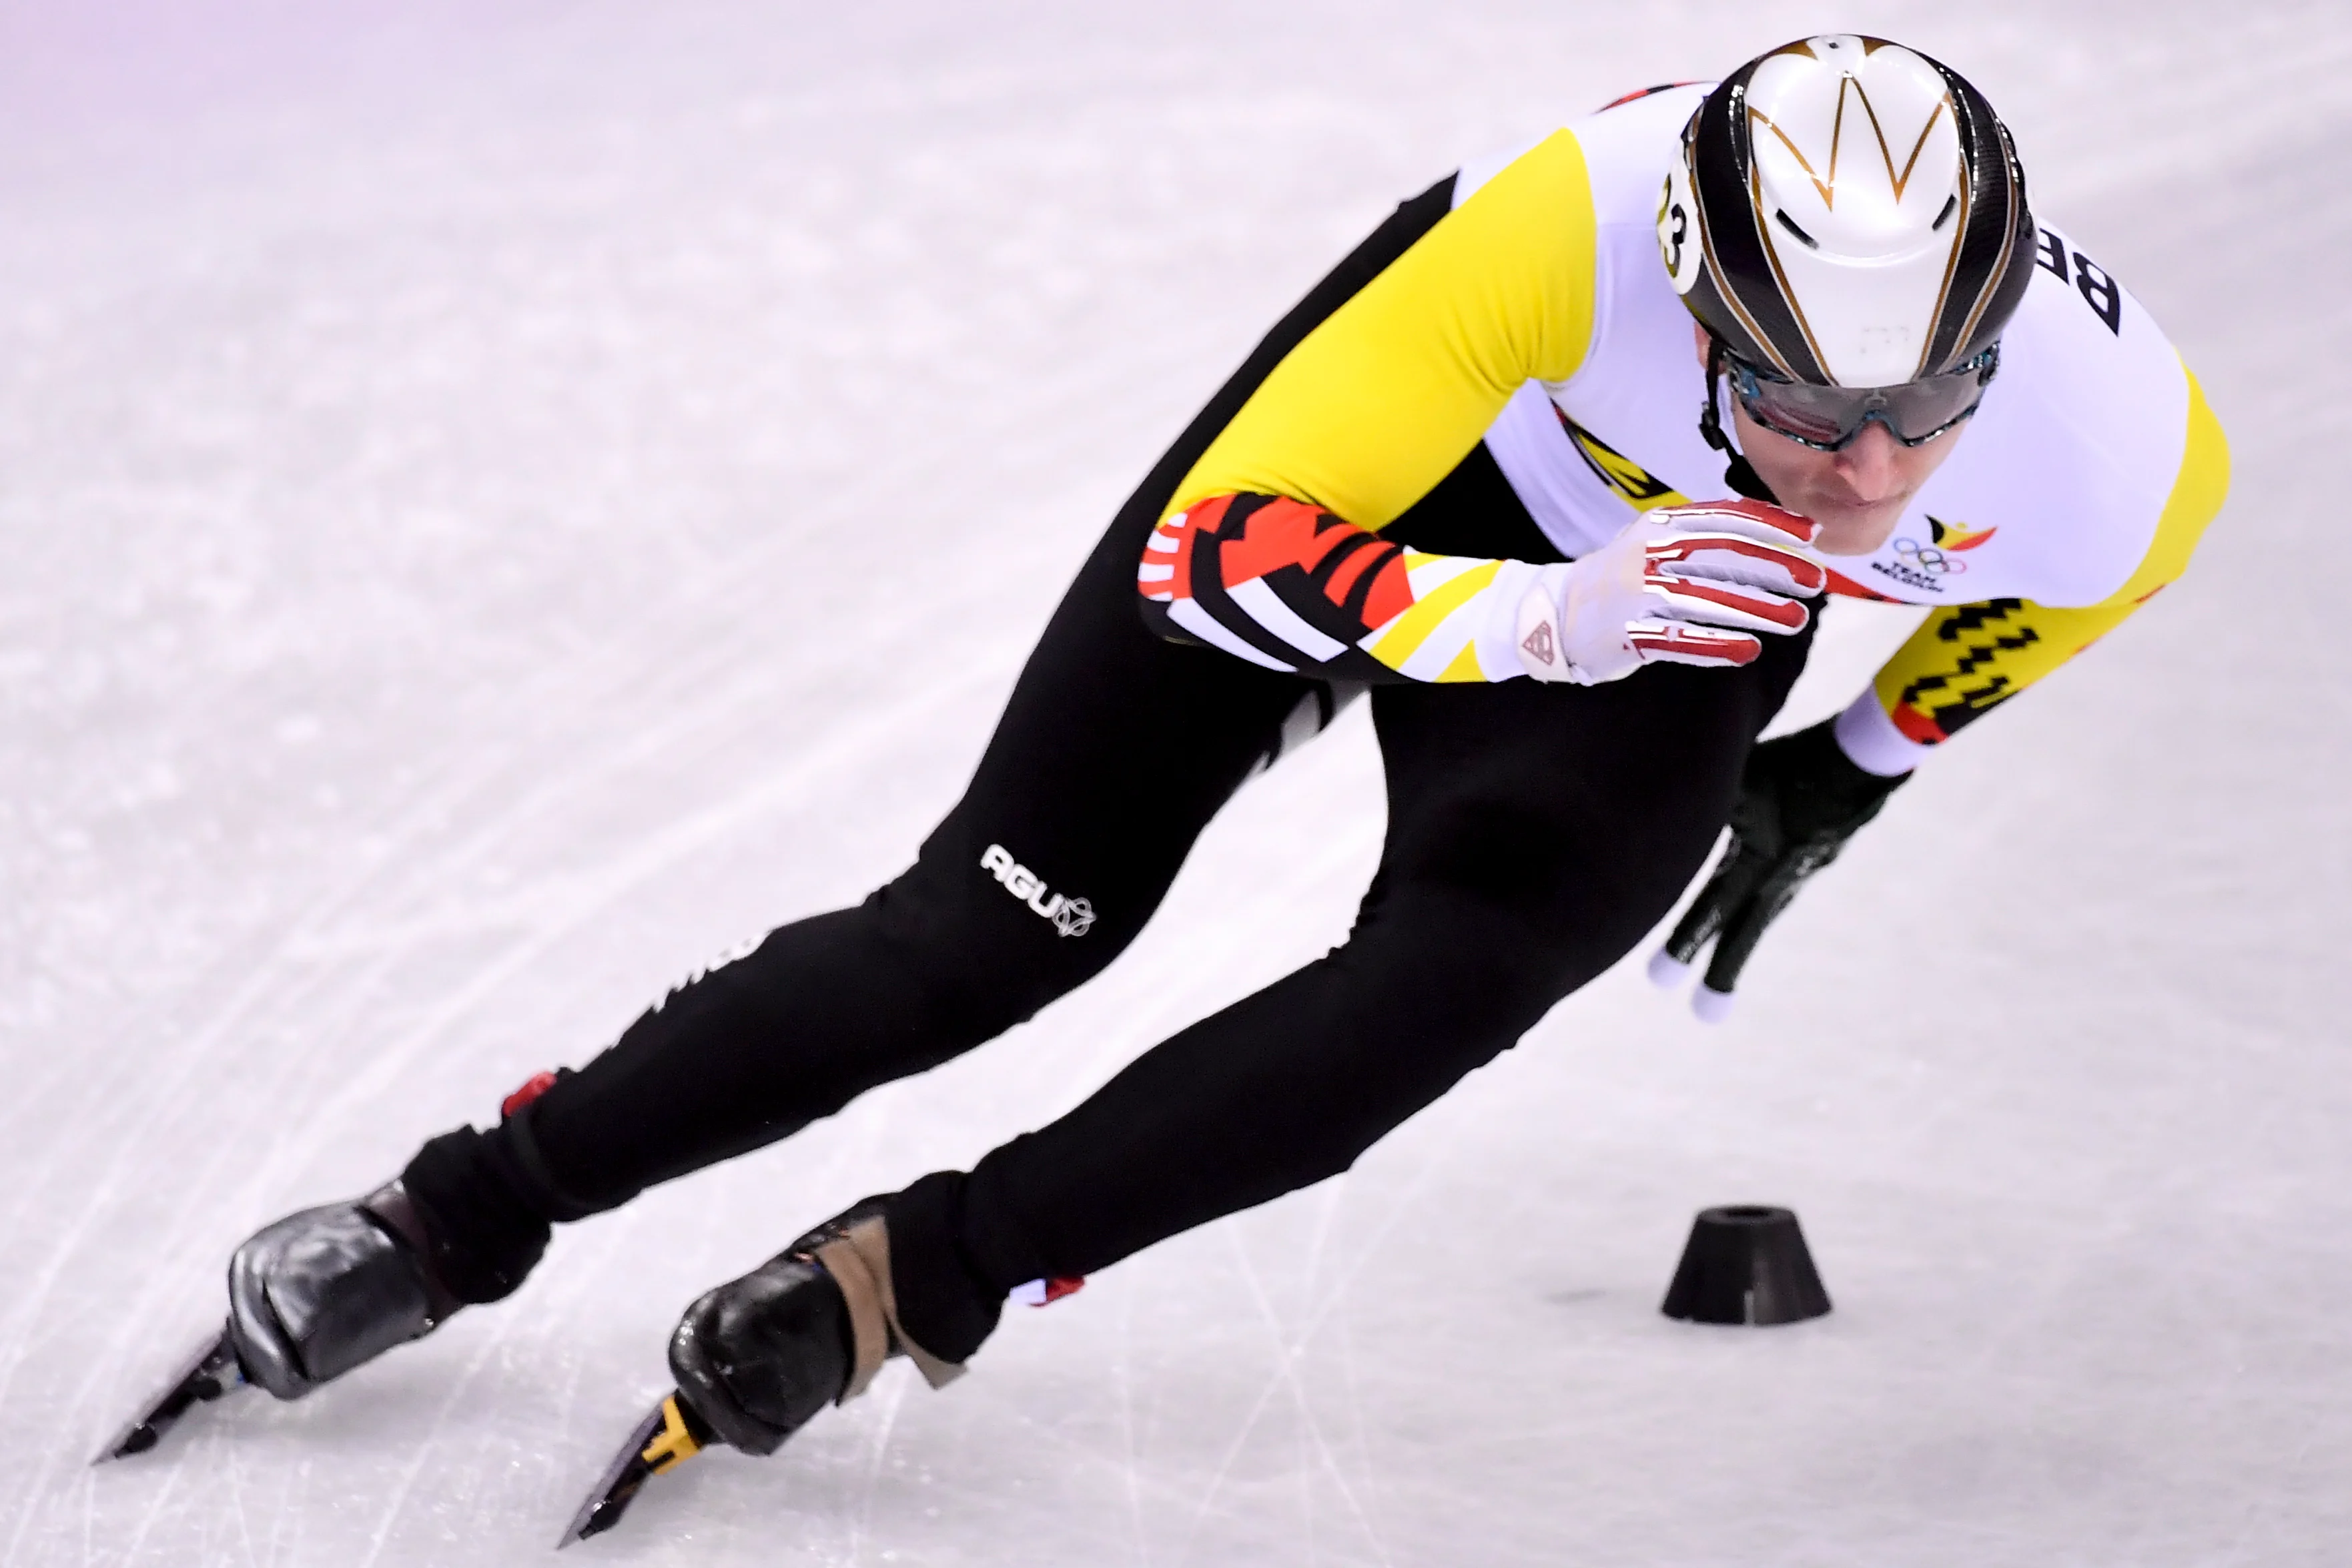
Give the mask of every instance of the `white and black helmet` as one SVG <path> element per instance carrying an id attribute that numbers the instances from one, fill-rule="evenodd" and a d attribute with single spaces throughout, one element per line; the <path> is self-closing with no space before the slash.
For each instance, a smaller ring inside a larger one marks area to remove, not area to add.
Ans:
<path id="1" fill-rule="evenodd" d="M 1711 90 L 1687 124 L 1662 199 L 1658 231 L 1666 265 L 1688 308 L 1731 354 L 1797 382 L 1849 387 L 1889 386 L 1965 367 L 1994 344 L 2030 281 L 2036 237 L 2010 133 L 1982 95 L 1955 72 L 1919 53 L 1874 37 L 1835 34 L 1792 42 L 1750 61 Z"/>

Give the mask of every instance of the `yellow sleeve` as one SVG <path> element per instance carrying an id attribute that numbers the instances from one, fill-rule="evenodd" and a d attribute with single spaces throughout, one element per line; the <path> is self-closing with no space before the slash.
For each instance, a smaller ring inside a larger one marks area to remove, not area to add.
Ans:
<path id="1" fill-rule="evenodd" d="M 1507 166 L 1316 328 L 1273 370 L 1177 488 L 1168 515 L 1222 493 L 1273 494 L 1316 505 L 1362 528 L 1380 530 L 1409 509 L 1468 453 L 1526 380 L 1566 380 L 1582 362 L 1592 331 L 1596 220 L 1585 163 L 1573 133 L 1562 130 Z"/>
<path id="2" fill-rule="evenodd" d="M 2228 443 L 2193 374 L 2189 374 L 2188 426 L 2182 463 L 2147 552 L 2125 584 L 2099 605 L 2076 608 L 2053 607 L 2016 598 L 1944 607 L 1929 616 L 1881 670 L 1874 680 L 1875 696 L 1897 729 L 1913 742 L 1935 745 L 2083 651 L 2184 572 L 2200 538 L 2225 500 L 2230 476 Z"/>

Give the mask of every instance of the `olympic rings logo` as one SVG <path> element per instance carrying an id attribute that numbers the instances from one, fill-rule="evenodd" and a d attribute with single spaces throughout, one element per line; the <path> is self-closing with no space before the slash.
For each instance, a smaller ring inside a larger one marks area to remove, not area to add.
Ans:
<path id="1" fill-rule="evenodd" d="M 1968 563 L 1932 545 L 1923 546 L 1909 538 L 1897 538 L 1894 546 L 1895 553 L 1921 571 L 1939 574 L 1960 574 L 1968 571 Z"/>

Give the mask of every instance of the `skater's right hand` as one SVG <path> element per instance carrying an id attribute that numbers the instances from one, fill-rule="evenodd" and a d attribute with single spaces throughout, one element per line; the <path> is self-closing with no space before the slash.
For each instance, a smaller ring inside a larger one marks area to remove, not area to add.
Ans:
<path id="1" fill-rule="evenodd" d="M 1590 685 L 1617 679 L 1653 661 L 1722 667 L 1748 664 L 1762 652 L 1758 632 L 1787 636 L 1806 626 L 1809 612 L 1790 595 L 1811 598 L 1825 587 L 1826 570 L 1803 552 L 1818 531 L 1811 521 L 1760 501 L 1737 500 L 1657 508 L 1642 514 L 1601 549 L 1568 564 L 1547 567 L 1519 604 L 1516 638 L 1522 664 L 1538 680 Z"/>

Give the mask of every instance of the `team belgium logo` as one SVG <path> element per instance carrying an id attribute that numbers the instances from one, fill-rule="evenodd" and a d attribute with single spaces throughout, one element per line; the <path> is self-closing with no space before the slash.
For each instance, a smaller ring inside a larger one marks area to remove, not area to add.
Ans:
<path id="1" fill-rule="evenodd" d="M 1965 574 L 1969 568 L 1966 554 L 1991 540 L 1999 525 L 1973 530 L 1963 524 L 1948 522 L 1929 515 L 1927 519 L 1931 535 L 1926 543 L 1906 535 L 1895 537 L 1890 546 L 1896 559 L 1891 563 L 1873 561 L 1871 569 L 1916 589 L 1941 594 L 1948 579 Z"/>

